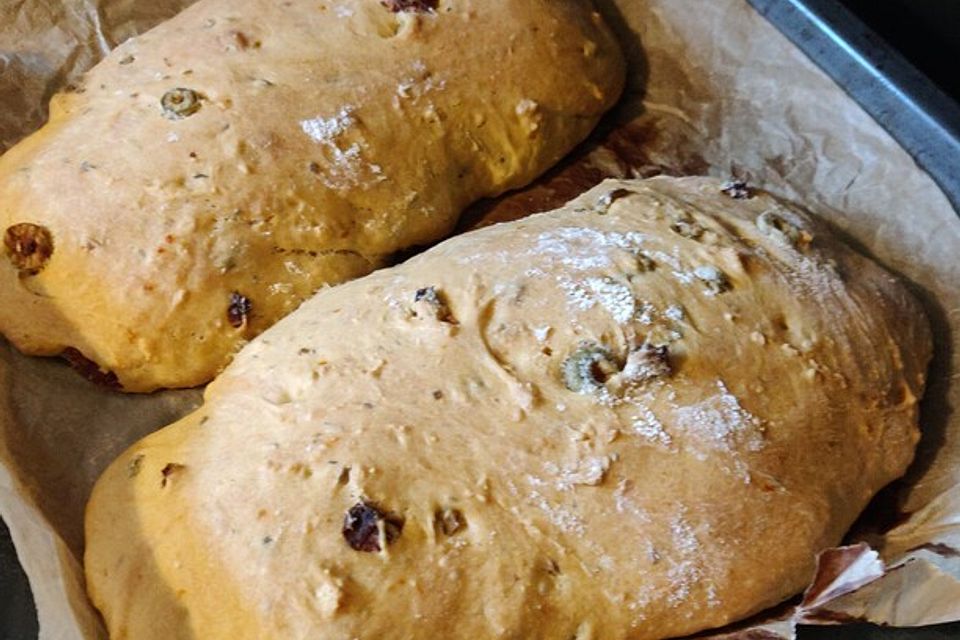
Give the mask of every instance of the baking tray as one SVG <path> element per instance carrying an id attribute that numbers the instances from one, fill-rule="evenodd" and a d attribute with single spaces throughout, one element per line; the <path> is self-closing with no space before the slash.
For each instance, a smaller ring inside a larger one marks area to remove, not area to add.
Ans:
<path id="1" fill-rule="evenodd" d="M 811 58 L 892 135 L 937 182 L 960 216 L 960 107 L 937 88 L 836 0 L 747 0 L 750 4 Z M 38 633 L 35 609 L 25 577 L 18 563 L 7 529 L 0 520 L 0 640 L 32 640 Z M 801 631 L 800 640 L 960 640 L 960 623 L 917 629 L 894 630 L 861 625 L 807 629 Z"/>
<path id="2" fill-rule="evenodd" d="M 960 215 L 960 107 L 847 9 L 835 0 L 747 0 L 751 4 L 830 76 L 908 151 L 914 159 L 938 184 L 949 199 L 955 211 Z"/>

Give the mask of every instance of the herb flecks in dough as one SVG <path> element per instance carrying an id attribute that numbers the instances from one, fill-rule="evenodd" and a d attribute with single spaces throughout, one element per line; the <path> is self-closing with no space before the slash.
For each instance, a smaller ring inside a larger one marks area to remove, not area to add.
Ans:
<path id="1" fill-rule="evenodd" d="M 352 549 L 363 552 L 379 552 L 398 539 L 402 532 L 404 521 L 401 517 L 385 512 L 372 502 L 364 500 L 351 507 L 345 516 L 342 531 L 344 538 Z"/>
<path id="2" fill-rule="evenodd" d="M 434 523 L 435 530 L 438 535 L 452 536 L 460 532 L 465 529 L 467 525 L 466 519 L 461 510 L 450 508 L 439 509 L 435 512 Z"/>
<path id="3" fill-rule="evenodd" d="M 588 394 L 599 393 L 605 389 L 604 385 L 619 369 L 609 350 L 599 344 L 586 342 L 580 345 L 562 364 L 562 378 L 566 388 L 577 393 Z"/>
<path id="4" fill-rule="evenodd" d="M 52 235 L 46 227 L 30 223 L 18 223 L 7 228 L 4 237 L 4 244 L 10 262 L 19 270 L 21 274 L 30 276 L 35 275 L 43 269 L 53 254 L 54 246 Z"/>
<path id="5" fill-rule="evenodd" d="M 753 195 L 753 191 L 744 180 L 733 179 L 726 182 L 721 185 L 721 192 L 730 197 L 737 200 L 744 199 L 750 199 Z"/>
<path id="6" fill-rule="evenodd" d="M 75 348 L 71 347 L 64 350 L 61 355 L 68 363 L 71 367 L 89 381 L 101 387 L 118 390 L 122 388 L 120 383 L 115 373 L 101 369 L 99 365 L 85 356 Z"/>
<path id="7" fill-rule="evenodd" d="M 423 13 L 436 11 L 439 3 L 438 0 L 382 0 L 381 4 L 394 13 L 401 12 L 418 12 Z"/>
<path id="8" fill-rule="evenodd" d="M 227 314 L 229 323 L 235 328 L 241 328 L 247 325 L 253 308 L 252 303 L 247 297 L 235 291 L 231 293 Z"/>
<path id="9" fill-rule="evenodd" d="M 726 275 L 719 269 L 711 265 L 702 265 L 695 268 L 694 272 L 694 276 L 705 285 L 707 292 L 712 295 L 716 295 L 730 290 L 730 282 Z"/>
<path id="10" fill-rule="evenodd" d="M 173 120 L 179 120 L 190 116 L 196 113 L 201 107 L 201 97 L 196 91 L 186 88 L 175 88 L 165 93 L 161 99 L 161 104 L 164 117 Z"/>
<path id="11" fill-rule="evenodd" d="M 422 288 L 417 290 L 414 296 L 414 314 L 418 317 L 432 318 L 444 323 L 456 324 L 456 320 L 453 315 L 448 305 L 442 292 L 435 287 L 431 286 Z"/>
<path id="12" fill-rule="evenodd" d="M 137 454 L 127 463 L 127 474 L 128 478 L 134 478 L 140 473 L 145 455 L 143 454 Z"/>
<path id="13" fill-rule="evenodd" d="M 758 228 L 763 234 L 780 243 L 787 246 L 797 246 L 808 243 L 812 238 L 802 230 L 774 212 L 769 210 L 762 213 L 757 217 L 756 222 Z"/>

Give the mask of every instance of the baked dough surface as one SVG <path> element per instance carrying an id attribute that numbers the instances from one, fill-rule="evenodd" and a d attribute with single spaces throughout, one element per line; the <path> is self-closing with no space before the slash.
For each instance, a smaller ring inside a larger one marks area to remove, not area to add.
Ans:
<path id="1" fill-rule="evenodd" d="M 0 331 L 26 354 L 69 354 L 93 376 L 131 392 L 196 385 L 208 381 L 242 344 L 297 307 L 318 288 L 371 272 L 397 250 L 434 241 L 448 233 L 466 204 L 528 183 L 584 138 L 621 91 L 625 69 L 617 44 L 589 3 L 572 0 L 444 0 L 438 2 L 202 0 L 171 20 L 120 46 L 88 73 L 81 87 L 52 99 L 50 123 L 0 158 Z"/>
<path id="2" fill-rule="evenodd" d="M 907 289 L 885 270 L 833 239 L 827 229 L 800 210 L 759 191 L 737 200 L 708 178 L 658 179 L 606 182 L 559 210 L 456 237 L 401 265 L 322 292 L 246 347 L 209 389 L 199 411 L 135 444 L 100 478 L 88 507 L 86 569 L 89 591 L 115 639 L 182 639 L 514 638 L 553 640 L 655 640 L 723 625 L 780 602 L 808 583 L 817 550 L 837 543 L 876 491 L 905 472 L 918 438 L 917 407 L 931 350 L 927 320 Z"/>

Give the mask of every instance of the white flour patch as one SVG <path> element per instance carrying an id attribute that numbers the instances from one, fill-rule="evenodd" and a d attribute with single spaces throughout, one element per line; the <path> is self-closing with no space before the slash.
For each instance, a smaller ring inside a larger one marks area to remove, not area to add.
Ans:
<path id="1" fill-rule="evenodd" d="M 336 139 L 356 123 L 352 115 L 353 108 L 348 106 L 342 108 L 338 114 L 328 118 L 318 117 L 301 121 L 300 125 L 302 130 L 316 142 L 323 144 L 334 144 Z"/>
<path id="2" fill-rule="evenodd" d="M 300 121 L 302 131 L 323 148 L 325 163 L 317 163 L 316 171 L 318 176 L 329 189 L 346 189 L 384 180 L 383 170 L 380 165 L 364 162 L 361 143 L 355 142 L 347 146 L 341 144 L 340 139 L 356 125 L 356 120 L 353 115 L 353 107 L 345 106 L 333 117 L 319 117 Z"/>
<path id="3" fill-rule="evenodd" d="M 567 298 L 568 304 L 572 307 L 579 310 L 588 310 L 592 308 L 596 305 L 596 300 L 591 296 L 589 291 L 584 287 L 583 283 L 577 282 L 565 277 L 561 276 L 557 278 L 558 285 L 564 292 Z"/>
<path id="4" fill-rule="evenodd" d="M 533 328 L 532 332 L 534 336 L 539 343 L 545 343 L 547 340 L 552 329 L 549 325 L 544 325 L 542 326 Z"/>
<path id="5" fill-rule="evenodd" d="M 672 276 L 682 284 L 692 284 L 697 279 L 694 275 L 686 270 L 679 256 L 679 247 L 674 247 L 672 253 L 667 253 L 663 251 L 652 251 L 648 252 L 649 257 L 660 263 L 665 264 L 670 267 Z"/>
<path id="6" fill-rule="evenodd" d="M 417 100 L 434 91 L 443 91 L 446 87 L 446 80 L 437 77 L 429 71 L 425 63 L 421 60 L 417 60 L 412 65 L 412 73 L 398 83 L 394 100 L 394 107 L 400 107 L 400 100 Z"/>
<path id="7" fill-rule="evenodd" d="M 677 426 L 696 436 L 716 449 L 730 450 L 737 445 L 743 444 L 751 451 L 758 451 L 763 445 L 760 430 L 761 423 L 756 417 L 742 407 L 736 397 L 731 394 L 723 382 L 718 380 L 716 384 L 718 393 L 695 404 L 676 408 L 673 413 Z"/>
<path id="8" fill-rule="evenodd" d="M 720 604 L 716 591 L 716 585 L 705 576 L 703 550 L 697 533 L 685 517 L 686 508 L 681 508 L 680 512 L 670 521 L 670 530 L 674 546 L 673 553 L 667 558 L 670 565 L 667 574 L 671 587 L 667 600 L 671 606 L 678 607 L 687 601 L 696 590 L 701 590 L 705 593 L 708 606 L 715 607 Z M 709 530 L 700 532 L 709 536 Z"/>
<path id="9" fill-rule="evenodd" d="M 656 308 L 650 302 L 643 302 L 637 314 L 637 321 L 644 325 L 651 325 L 654 321 L 654 316 L 656 313 Z"/>
<path id="10" fill-rule="evenodd" d="M 664 316 L 669 319 L 675 322 L 683 322 L 685 318 L 685 314 L 683 308 L 677 305 L 670 305 L 664 312 Z"/>
<path id="11" fill-rule="evenodd" d="M 545 470 L 556 478 L 556 488 L 562 491 L 569 491 L 577 485 L 596 486 L 602 483 L 615 460 L 614 456 L 593 456 L 579 460 L 575 464 L 561 467 L 554 463 L 550 462 L 544 464 Z"/>
<path id="12" fill-rule="evenodd" d="M 586 528 L 582 518 L 568 509 L 562 506 L 553 506 L 539 491 L 532 491 L 529 495 L 530 501 L 544 513 L 550 521 L 553 524 L 565 533 L 581 536 L 586 535 Z"/>
<path id="13" fill-rule="evenodd" d="M 594 296 L 618 324 L 624 324 L 630 321 L 636 310 L 636 300 L 631 289 L 627 284 L 608 278 L 589 278 L 585 283 Z"/>
<path id="14" fill-rule="evenodd" d="M 547 487 L 548 483 L 544 480 L 536 476 L 531 475 L 527 473 L 526 477 L 527 483 L 534 487 Z"/>
<path id="15" fill-rule="evenodd" d="M 633 515 L 639 523 L 651 523 L 651 518 L 648 512 L 642 507 L 632 500 L 628 494 L 631 486 L 627 480 L 621 480 L 618 484 L 614 493 L 615 503 L 618 513 Z"/>
<path id="16" fill-rule="evenodd" d="M 610 255 L 611 250 L 638 251 L 645 239 L 645 235 L 635 232 L 622 233 L 616 232 L 603 232 L 592 229 L 579 227 L 563 227 L 544 232 L 538 236 L 535 246 L 527 253 L 531 256 L 552 261 L 575 271 L 611 269 L 614 265 Z"/>
<path id="17" fill-rule="evenodd" d="M 665 430 L 662 424 L 653 411 L 644 405 L 637 405 L 635 406 L 636 413 L 631 417 L 633 433 L 644 438 L 652 443 L 658 444 L 669 447 L 672 443 L 671 437 Z"/>
<path id="18" fill-rule="evenodd" d="M 616 266 L 611 254 L 615 251 L 623 251 L 633 254 L 639 251 L 646 237 L 639 232 L 603 232 L 588 228 L 578 227 L 562 227 L 540 233 L 533 246 L 520 253 L 500 251 L 488 251 L 459 257 L 458 261 L 464 264 L 468 264 L 481 261 L 514 262 L 522 258 L 529 258 L 538 265 L 530 268 L 528 272 L 541 277 L 548 268 L 560 266 L 568 273 L 575 276 L 592 272 L 612 271 Z"/>
<path id="19" fill-rule="evenodd" d="M 582 281 L 575 281 L 560 275 L 557 280 L 560 287 L 566 295 L 568 303 L 574 310 L 589 310 L 598 304 L 608 312 L 617 324 L 625 324 L 632 319 L 636 311 L 637 302 L 630 287 L 625 283 L 606 277 L 593 277 L 587 278 Z"/>
<path id="20" fill-rule="evenodd" d="M 671 606 L 676 607 L 684 603 L 690 597 L 692 588 L 702 579 L 702 571 L 697 560 L 700 544 L 693 530 L 681 514 L 671 521 L 670 526 L 675 552 L 674 557 L 670 558 L 671 565 L 667 573 L 670 584 L 670 591 L 667 597 L 667 601 Z"/>

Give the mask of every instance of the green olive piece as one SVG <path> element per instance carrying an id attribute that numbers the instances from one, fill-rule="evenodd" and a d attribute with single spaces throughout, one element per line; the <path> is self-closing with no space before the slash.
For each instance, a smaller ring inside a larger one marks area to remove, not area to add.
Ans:
<path id="1" fill-rule="evenodd" d="M 169 91 L 162 96 L 161 103 L 164 117 L 173 120 L 180 120 L 196 113 L 201 107 L 201 99 L 199 94 L 191 89 L 185 88 L 176 88 Z"/>
<path id="2" fill-rule="evenodd" d="M 584 394 L 599 393 L 604 387 L 604 383 L 619 370 L 609 350 L 595 343 L 583 343 L 562 363 L 562 375 L 565 386 L 572 391 Z"/>

